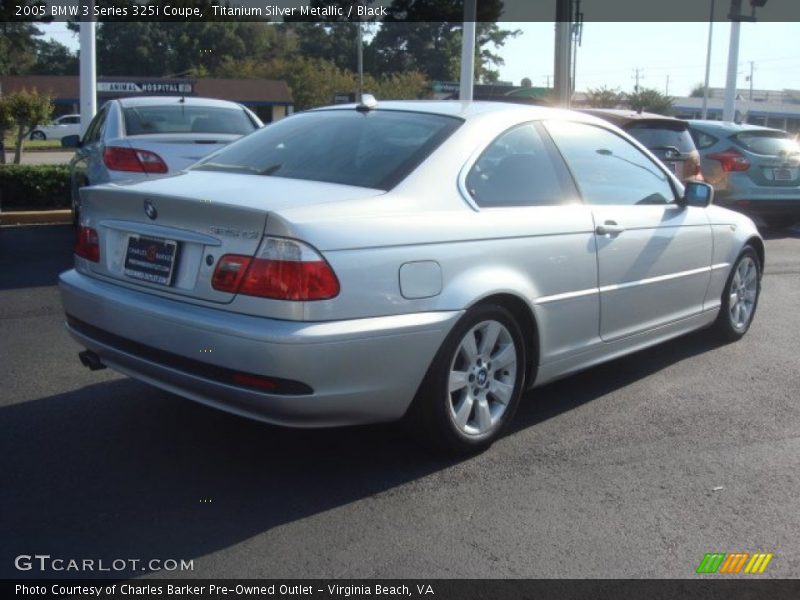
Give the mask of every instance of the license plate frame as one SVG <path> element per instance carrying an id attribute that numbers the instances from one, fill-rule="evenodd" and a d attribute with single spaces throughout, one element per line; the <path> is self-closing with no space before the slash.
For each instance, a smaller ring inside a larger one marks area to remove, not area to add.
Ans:
<path id="1" fill-rule="evenodd" d="M 773 167 L 773 180 L 776 181 L 786 182 L 794 180 L 793 174 L 791 168 L 781 167 Z"/>
<path id="2" fill-rule="evenodd" d="M 135 234 L 130 234 L 127 241 L 123 267 L 123 271 L 126 276 L 134 279 L 167 287 L 172 285 L 174 278 L 179 246 L 178 241 Z"/>

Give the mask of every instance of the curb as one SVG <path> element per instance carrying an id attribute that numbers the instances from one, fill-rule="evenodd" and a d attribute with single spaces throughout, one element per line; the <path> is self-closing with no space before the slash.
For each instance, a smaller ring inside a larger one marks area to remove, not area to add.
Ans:
<path id="1" fill-rule="evenodd" d="M 68 224 L 72 222 L 71 210 L 67 209 L 63 210 L 37 211 L 18 211 L 0 212 L 0 225 L 18 225 L 41 224 Z"/>

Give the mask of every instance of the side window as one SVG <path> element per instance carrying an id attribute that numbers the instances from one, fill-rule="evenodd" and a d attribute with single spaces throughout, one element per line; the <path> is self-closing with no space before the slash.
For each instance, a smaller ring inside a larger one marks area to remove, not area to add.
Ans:
<path id="1" fill-rule="evenodd" d="M 107 110 L 105 109 L 101 109 L 91 122 L 86 132 L 82 141 L 82 145 L 93 143 L 99 140 L 105 121 Z"/>
<path id="2" fill-rule="evenodd" d="M 68 117 L 64 119 L 64 124 L 79 124 L 80 122 L 80 117 L 76 117 L 72 116 L 74 117 Z"/>
<path id="3" fill-rule="evenodd" d="M 547 122 L 547 128 L 570 168 L 586 203 L 598 205 L 642 205 L 667 204 L 675 201 L 675 194 L 669 179 L 664 170 L 625 139 L 604 128 L 582 123 L 562 121 Z"/>
<path id="4" fill-rule="evenodd" d="M 714 145 L 718 140 L 718 139 L 711 135 L 698 130 L 692 129 L 690 132 L 698 150 L 706 149 Z"/>
<path id="5" fill-rule="evenodd" d="M 533 124 L 526 124 L 507 131 L 494 140 L 484 151 L 472 167 L 466 178 L 467 190 L 478 206 L 483 207 L 555 205 L 565 201 L 566 197 L 560 178 L 563 166 L 556 163 L 541 136 Z"/>

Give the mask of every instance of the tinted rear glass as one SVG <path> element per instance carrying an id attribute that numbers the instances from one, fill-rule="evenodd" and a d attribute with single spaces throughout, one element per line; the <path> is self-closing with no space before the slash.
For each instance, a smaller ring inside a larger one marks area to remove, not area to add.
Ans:
<path id="1" fill-rule="evenodd" d="M 686 126 L 682 123 L 660 123 L 634 122 L 625 127 L 628 133 L 649 149 L 661 149 L 672 147 L 683 153 L 694 151 L 695 146 Z"/>
<path id="2" fill-rule="evenodd" d="M 342 184 L 388 190 L 404 178 L 453 132 L 462 123 L 460 119 L 434 114 L 394 111 L 325 110 L 300 114 L 268 126 L 254 135 L 234 143 L 195 166 L 201 170 L 221 170 Z"/>
<path id="3" fill-rule="evenodd" d="M 243 110 L 239 108 L 209 107 L 188 105 L 169 105 L 165 106 L 144 106 L 130 107 L 123 109 L 126 133 L 130 136 L 134 135 L 184 133 L 211 133 L 245 135 L 255 130 L 255 126 Z"/>
<path id="4" fill-rule="evenodd" d="M 783 132 L 775 131 L 751 131 L 737 134 L 733 138 L 739 145 L 753 153 L 764 155 L 778 155 L 782 153 L 794 154 L 800 152 L 800 145 L 793 139 Z"/>

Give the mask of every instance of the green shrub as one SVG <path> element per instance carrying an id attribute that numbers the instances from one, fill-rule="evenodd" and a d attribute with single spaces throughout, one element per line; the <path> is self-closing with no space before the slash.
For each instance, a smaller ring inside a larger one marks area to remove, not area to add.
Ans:
<path id="1" fill-rule="evenodd" d="M 0 165 L 0 211 L 56 209 L 70 207 L 70 184 L 69 167 L 65 165 Z"/>

